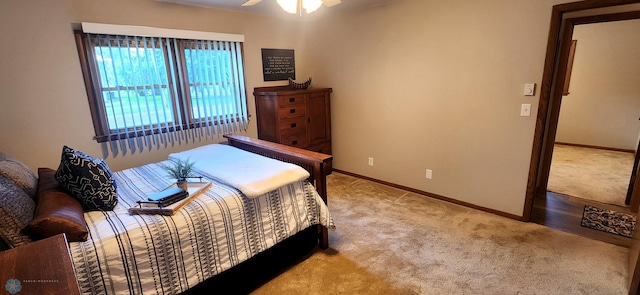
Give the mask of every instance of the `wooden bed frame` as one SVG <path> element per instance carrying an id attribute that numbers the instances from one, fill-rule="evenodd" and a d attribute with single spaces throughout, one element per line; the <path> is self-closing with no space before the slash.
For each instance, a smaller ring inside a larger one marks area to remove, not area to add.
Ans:
<path id="1" fill-rule="evenodd" d="M 309 181 L 313 184 L 326 205 L 327 203 L 327 189 L 325 169 L 332 160 L 332 156 L 302 149 L 239 135 L 231 134 L 223 135 L 228 141 L 229 145 L 264 156 L 299 165 L 310 173 Z M 323 249 L 328 249 L 328 229 L 323 226 L 318 226 L 319 242 L 319 246 Z"/>
<path id="2" fill-rule="evenodd" d="M 328 249 L 328 233 L 326 227 L 319 225 L 310 227 L 256 255 L 246 261 L 211 278 L 206 280 L 183 293 L 185 295 L 209 294 L 213 291 L 222 294 L 245 294 L 249 293 L 298 262 L 308 257 L 317 245 L 322 249 Z M 228 141 L 229 145 L 264 156 L 299 165 L 310 173 L 310 180 L 326 204 L 327 200 L 327 192 L 325 168 L 332 161 L 332 156 L 239 135 L 229 134 L 224 136 Z"/>
<path id="3" fill-rule="evenodd" d="M 328 249 L 328 231 L 326 227 L 319 225 L 314 225 L 306 229 L 241 263 L 187 290 L 184 294 L 210 294 L 212 290 L 222 294 L 247 294 L 285 270 L 292 265 L 308 257 L 316 246 L 324 249 Z M 239 135 L 229 134 L 224 136 L 230 145 L 247 151 L 301 166 L 310 173 L 309 181 L 313 184 L 325 203 L 327 203 L 327 187 L 325 170 L 332 160 L 332 156 Z M 4 250 L 2 246 L 2 241 L 0 241 L 0 250 Z"/>

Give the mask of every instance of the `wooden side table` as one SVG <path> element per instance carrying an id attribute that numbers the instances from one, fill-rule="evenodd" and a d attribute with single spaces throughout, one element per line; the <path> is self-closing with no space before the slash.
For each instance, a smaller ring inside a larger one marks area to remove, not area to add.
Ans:
<path id="1" fill-rule="evenodd" d="M 0 253 L 0 286 L 4 290 L 0 294 L 80 294 L 65 234 L 58 235 L 5 251 Z"/>

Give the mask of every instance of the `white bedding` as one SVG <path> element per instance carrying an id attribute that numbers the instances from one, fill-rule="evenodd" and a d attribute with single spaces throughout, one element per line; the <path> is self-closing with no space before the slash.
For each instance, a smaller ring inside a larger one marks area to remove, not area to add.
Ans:
<path id="1" fill-rule="evenodd" d="M 321 224 L 333 230 L 333 222 L 326 206 L 311 184 L 306 181 L 299 181 L 279 188 L 259 197 L 249 199 L 231 187 L 214 181 L 211 188 L 195 198 L 172 216 L 152 215 L 129 215 L 127 209 L 150 194 L 165 188 L 173 182 L 156 163 L 116 172 L 115 177 L 118 184 L 118 204 L 113 211 L 96 211 L 84 213 L 89 229 L 89 239 L 85 242 L 73 242 L 69 245 L 79 285 L 83 294 L 178 294 L 213 276 L 246 260 L 312 225 Z"/>
<path id="2" fill-rule="evenodd" d="M 286 185 L 306 179 L 311 175 L 299 166 L 265 157 L 226 145 L 218 144 L 211 144 L 182 152 L 169 154 L 169 159 L 174 161 L 181 160 L 189 160 L 195 162 L 194 169 L 203 176 L 220 181 L 238 189 L 249 198 L 254 198 Z"/>

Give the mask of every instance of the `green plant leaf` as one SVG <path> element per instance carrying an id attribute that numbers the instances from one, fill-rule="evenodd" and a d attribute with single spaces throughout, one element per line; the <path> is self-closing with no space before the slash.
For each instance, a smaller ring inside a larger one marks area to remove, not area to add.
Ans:
<path id="1" fill-rule="evenodd" d="M 164 164 L 160 163 L 159 166 L 168 173 L 167 177 L 173 178 L 179 181 L 182 180 L 186 180 L 186 178 L 197 177 L 193 173 L 193 167 L 196 163 L 189 160 L 189 158 L 184 161 L 180 159 L 171 165 Z"/>

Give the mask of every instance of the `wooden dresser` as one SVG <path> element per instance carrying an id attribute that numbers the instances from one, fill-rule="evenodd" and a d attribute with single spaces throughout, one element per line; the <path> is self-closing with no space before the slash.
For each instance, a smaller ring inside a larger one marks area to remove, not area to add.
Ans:
<path id="1" fill-rule="evenodd" d="M 292 89 L 287 86 L 277 86 L 273 87 L 254 87 L 254 93 L 256 105 L 258 136 L 261 139 L 331 155 L 331 129 L 330 98 L 331 88 Z"/>

